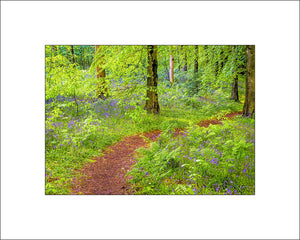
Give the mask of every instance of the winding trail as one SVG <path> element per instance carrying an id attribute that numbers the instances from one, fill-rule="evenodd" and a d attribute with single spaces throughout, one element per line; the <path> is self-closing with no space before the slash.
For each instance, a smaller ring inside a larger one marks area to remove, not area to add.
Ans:
<path id="1" fill-rule="evenodd" d="M 135 150 L 142 147 L 146 148 L 149 147 L 149 142 L 155 141 L 162 131 L 156 130 L 150 132 L 142 133 L 123 138 L 120 142 L 106 148 L 103 152 L 102 156 L 94 158 L 95 162 L 92 162 L 85 165 L 78 173 L 82 176 L 78 179 L 73 179 L 72 189 L 70 194 L 99 195 L 122 195 L 133 194 L 128 184 L 127 184 L 125 175 L 132 167 L 136 162 L 135 158 L 136 154 Z M 222 124 L 224 117 L 219 120 L 216 118 L 208 120 L 203 120 L 197 124 L 201 127 L 207 127 L 211 124 L 215 125 L 218 124 Z M 225 117 L 230 119 L 238 115 L 242 115 L 242 112 L 236 112 L 225 115 Z M 184 129 L 176 129 L 175 136 L 183 133 Z M 144 136 L 150 140 L 145 140 Z"/>

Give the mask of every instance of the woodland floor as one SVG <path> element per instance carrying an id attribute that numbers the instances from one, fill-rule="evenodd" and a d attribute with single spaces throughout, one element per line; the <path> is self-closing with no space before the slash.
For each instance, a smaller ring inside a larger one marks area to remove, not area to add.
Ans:
<path id="1" fill-rule="evenodd" d="M 79 172 L 81 177 L 78 179 L 73 179 L 71 194 L 98 195 L 125 195 L 134 193 L 130 188 L 126 181 L 126 174 L 136 162 L 135 158 L 137 154 L 135 150 L 142 147 L 146 148 L 149 147 L 149 142 L 155 141 L 161 132 L 160 130 L 156 130 L 150 132 L 138 134 L 124 138 L 119 142 L 105 149 L 101 157 L 95 157 L 93 162 L 86 164 Z M 215 119 L 205 120 L 198 123 L 199 127 L 207 127 L 211 124 L 215 125 L 223 123 L 221 121 L 225 118 L 218 120 L 216 117 Z M 229 119 L 242 114 L 242 112 L 236 112 L 225 115 L 225 117 Z M 183 129 L 176 129 L 175 136 L 183 133 Z M 147 141 L 144 137 L 148 139 Z"/>

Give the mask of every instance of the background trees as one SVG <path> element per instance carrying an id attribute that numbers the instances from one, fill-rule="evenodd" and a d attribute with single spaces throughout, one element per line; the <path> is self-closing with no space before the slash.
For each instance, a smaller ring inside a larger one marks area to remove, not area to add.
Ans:
<path id="1" fill-rule="evenodd" d="M 230 99 L 245 103 L 244 111 L 246 115 L 253 115 L 254 92 L 252 89 L 254 85 L 254 73 L 252 59 L 254 50 L 247 50 L 250 65 L 246 68 L 246 45 L 213 45 L 145 46 L 140 45 L 134 46 L 98 46 L 56 45 L 54 46 L 46 46 L 46 98 L 51 98 L 61 95 L 74 97 L 74 88 L 76 95 L 95 97 L 105 99 L 109 96 L 113 99 L 118 99 L 122 102 L 130 102 L 135 109 L 144 110 L 150 113 L 159 113 L 161 108 L 158 103 L 161 96 L 169 91 L 182 91 L 182 98 L 194 98 L 195 105 L 202 98 L 210 99 L 212 95 L 226 96 Z M 247 70 L 249 74 L 247 85 L 246 82 L 246 74 Z M 163 87 L 166 83 L 168 88 Z"/>

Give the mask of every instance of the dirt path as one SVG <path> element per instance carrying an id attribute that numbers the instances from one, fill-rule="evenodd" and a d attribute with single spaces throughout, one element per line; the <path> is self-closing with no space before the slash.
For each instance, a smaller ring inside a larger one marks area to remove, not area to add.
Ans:
<path id="1" fill-rule="evenodd" d="M 71 194 L 98 195 L 119 195 L 130 194 L 130 187 L 126 181 L 125 175 L 135 163 L 135 150 L 142 147 L 147 148 L 150 141 L 154 141 L 158 137 L 161 132 L 159 129 L 151 132 L 139 134 L 123 138 L 121 141 L 105 149 L 102 156 L 94 158 L 95 162 L 86 164 L 79 172 L 83 176 L 79 179 L 74 179 L 73 182 Z M 202 127 L 207 127 L 211 124 L 221 124 L 224 118 L 219 120 L 215 119 L 201 121 L 198 125 Z M 236 113 L 230 113 L 224 116 L 230 119 L 238 115 L 241 115 L 241 111 Z M 176 129 L 175 134 L 176 136 L 182 133 L 183 129 Z M 140 136 L 143 135 L 149 139 L 149 141 Z"/>

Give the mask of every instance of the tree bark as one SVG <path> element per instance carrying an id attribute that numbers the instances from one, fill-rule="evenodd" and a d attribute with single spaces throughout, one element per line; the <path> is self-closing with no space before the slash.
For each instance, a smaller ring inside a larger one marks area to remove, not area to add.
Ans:
<path id="1" fill-rule="evenodd" d="M 180 53 L 181 55 L 179 47 L 177 44 L 177 55 L 176 60 L 178 63 L 178 71 L 182 70 L 181 69 L 181 62 Z"/>
<path id="2" fill-rule="evenodd" d="M 238 89 L 238 76 L 237 73 L 234 79 L 232 84 L 231 99 L 237 102 L 239 102 Z"/>
<path id="3" fill-rule="evenodd" d="M 195 45 L 195 52 L 194 67 L 194 73 L 196 74 L 198 71 L 198 45 Z"/>
<path id="4" fill-rule="evenodd" d="M 158 80 L 157 67 L 158 69 L 157 52 L 157 46 L 151 45 L 147 47 L 148 53 L 148 57 L 147 78 L 147 91 L 146 96 L 147 98 L 145 108 L 149 114 L 150 113 L 159 114 L 160 110 L 158 99 L 157 88 Z"/>
<path id="5" fill-rule="evenodd" d="M 174 82 L 174 59 L 173 54 L 171 49 L 170 52 L 170 69 L 169 76 L 171 84 L 175 83 Z"/>
<path id="6" fill-rule="evenodd" d="M 103 65 L 103 57 L 101 53 L 98 51 L 102 51 L 101 50 L 99 45 L 96 45 L 95 48 L 95 53 L 99 59 L 99 64 L 97 64 L 96 69 L 98 82 L 97 83 L 97 94 L 98 98 L 105 100 L 108 95 L 108 92 L 105 80 L 105 69 L 104 69 L 100 66 Z"/>
<path id="7" fill-rule="evenodd" d="M 243 110 L 243 116 L 248 116 L 252 117 L 255 112 L 255 45 L 247 45 L 246 50 L 246 56 L 247 62 L 246 67 L 247 71 L 246 84 L 246 89 L 245 100 Z"/>
<path id="8" fill-rule="evenodd" d="M 71 60 L 74 65 L 75 61 L 74 48 L 72 44 L 71 47 L 71 52 L 72 56 Z"/>

